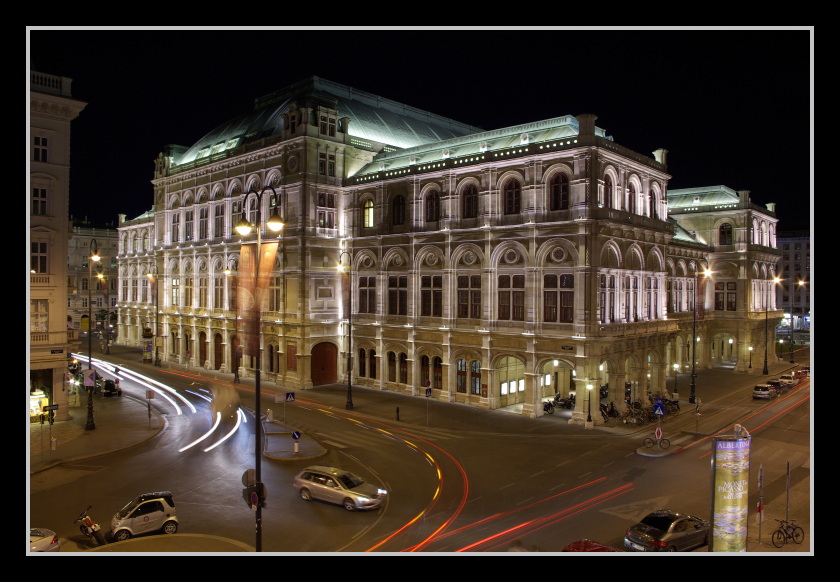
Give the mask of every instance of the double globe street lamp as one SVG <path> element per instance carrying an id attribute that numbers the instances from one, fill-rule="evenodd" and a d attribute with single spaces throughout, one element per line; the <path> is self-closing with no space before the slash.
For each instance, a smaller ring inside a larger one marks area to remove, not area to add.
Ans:
<path id="1" fill-rule="evenodd" d="M 243 217 L 234 227 L 237 233 L 243 237 L 248 235 L 254 228 L 257 234 L 254 276 L 255 280 L 255 298 L 261 298 L 263 294 L 259 291 L 260 279 L 261 239 L 262 224 L 261 215 L 262 197 L 264 193 L 270 190 L 272 194 L 272 200 L 277 200 L 276 191 L 270 185 L 257 192 L 253 187 L 243 198 Z M 264 489 L 261 479 L 262 435 L 261 404 L 261 344 L 260 340 L 261 332 L 261 316 L 262 304 L 255 304 L 250 307 L 252 316 L 255 320 L 255 329 L 249 330 L 257 335 L 253 340 L 255 347 L 253 355 L 255 359 L 255 417 L 256 421 L 255 436 L 255 485 L 258 495 L 262 496 Z M 263 499 L 259 499 L 256 505 L 256 541 L 255 548 L 257 552 L 262 551 L 262 515 L 261 511 Z M 278 232 L 284 227 L 276 207 L 266 223 L 267 228 L 274 233 Z M 252 225 L 246 218 L 248 198 L 252 195 L 256 197 L 256 226 Z"/>

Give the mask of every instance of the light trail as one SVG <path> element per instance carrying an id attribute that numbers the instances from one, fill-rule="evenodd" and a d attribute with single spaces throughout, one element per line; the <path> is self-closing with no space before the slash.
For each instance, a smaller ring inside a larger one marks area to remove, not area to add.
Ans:
<path id="1" fill-rule="evenodd" d="M 219 425 L 221 421 L 221 414 L 217 412 L 215 421 L 213 425 L 210 430 L 200 437 L 191 443 L 180 449 L 177 451 L 182 452 L 196 445 L 210 436 L 216 429 Z"/>

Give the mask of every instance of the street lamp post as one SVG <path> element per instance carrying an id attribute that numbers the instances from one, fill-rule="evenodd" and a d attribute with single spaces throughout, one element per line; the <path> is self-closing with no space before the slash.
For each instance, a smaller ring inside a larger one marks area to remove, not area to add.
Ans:
<path id="1" fill-rule="evenodd" d="M 586 384 L 587 394 L 587 415 L 586 428 L 591 428 L 593 423 L 591 415 L 591 396 L 593 385 L 591 384 Z"/>
<path id="2" fill-rule="evenodd" d="M 261 327 L 261 315 L 262 305 L 257 304 L 253 307 L 256 320 L 257 345 L 255 352 L 255 456 L 255 485 L 259 499 L 256 505 L 256 520 L 255 524 L 256 536 L 255 551 L 262 552 L 262 511 L 264 486 L 261 481 L 262 433 L 261 408 L 261 347 L 260 343 Z M 255 287 L 256 297 L 262 297 L 258 290 L 259 282 L 261 251 L 261 234 L 262 228 L 261 213 L 262 197 L 265 192 L 270 190 L 275 200 L 277 195 L 273 187 L 268 186 L 259 191 L 252 188 L 245 196 L 243 200 L 243 217 L 234 228 L 242 236 L 246 236 L 255 227 L 257 238 L 256 244 L 255 279 L 256 283 Z M 256 211 L 256 226 L 252 225 L 246 218 L 247 214 L 247 201 L 252 194 L 257 198 Z M 272 232 L 278 232 L 283 228 L 283 223 L 275 208 L 274 212 L 269 218 L 266 225 Z"/>
<path id="3" fill-rule="evenodd" d="M 158 341 L 159 327 L 159 285 L 158 281 L 159 277 L 158 271 L 156 263 L 152 263 L 150 266 L 150 272 L 146 274 L 150 280 L 154 282 L 154 299 L 155 321 L 155 332 L 154 336 L 155 350 L 153 365 L 159 367 L 161 363 L 159 355 Z"/>
<path id="4" fill-rule="evenodd" d="M 769 323 L 769 291 L 770 287 L 766 287 L 765 300 L 765 344 L 763 374 L 765 375 L 769 374 L 768 365 L 768 357 L 769 347 L 768 343 Z M 772 281 L 774 284 L 779 282 L 779 278 L 775 277 Z"/>
<path id="5" fill-rule="evenodd" d="M 698 283 L 697 272 L 695 269 L 694 277 L 693 300 L 693 318 L 691 356 L 691 378 L 689 402 L 693 404 L 696 402 L 696 373 L 695 369 L 696 359 L 696 346 L 697 340 L 696 333 L 697 307 L 696 303 L 697 299 L 697 287 Z M 705 269 L 703 278 L 708 277 L 711 271 Z"/>
<path id="6" fill-rule="evenodd" d="M 752 355 L 754 348 L 753 346 L 749 346 L 748 351 L 749 349 L 749 366 L 748 366 L 751 370 L 752 366 Z"/>
<path id="7" fill-rule="evenodd" d="M 347 376 L 347 387 L 345 408 L 351 411 L 354 407 L 352 397 L 352 388 L 351 381 L 353 356 L 352 343 L 352 289 L 353 285 L 352 268 L 352 254 L 348 251 L 341 251 L 339 258 L 338 270 L 343 271 L 343 266 L 342 261 L 345 254 L 348 258 L 347 282 L 348 290 L 347 323 L 348 333 L 347 356 L 347 364 L 346 368 Z"/>
<path id="8" fill-rule="evenodd" d="M 88 370 L 93 370 L 92 363 L 92 284 L 93 274 L 92 263 L 100 261 L 97 244 L 95 239 L 91 239 L 90 244 L 90 254 L 88 258 L 89 273 L 88 284 L 89 297 L 88 304 L 88 359 L 89 361 Z M 96 374 L 94 371 L 93 376 L 93 383 L 88 392 L 87 418 L 85 425 L 85 430 L 92 430 L 96 428 L 94 417 L 93 398 L 92 398 L 96 382 Z"/>

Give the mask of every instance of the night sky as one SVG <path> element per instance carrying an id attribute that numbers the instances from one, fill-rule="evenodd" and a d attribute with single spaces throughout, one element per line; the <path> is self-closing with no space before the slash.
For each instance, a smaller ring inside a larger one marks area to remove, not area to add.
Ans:
<path id="1" fill-rule="evenodd" d="M 87 218 L 97 226 L 115 225 L 120 212 L 133 219 L 152 207 L 153 161 L 168 143 L 189 146 L 218 125 L 252 109 L 254 99 L 314 75 L 488 130 L 565 115 L 596 114 L 597 122 L 617 143 L 649 157 L 656 148 L 667 148 L 670 189 L 719 185 L 750 191 L 752 201 L 761 205 L 775 201 L 780 231 L 811 230 L 813 177 L 813 28 L 777 29 L 422 29 L 402 30 L 372 29 L 28 29 L 28 70 L 73 78 L 72 96 L 89 104 L 72 125 L 70 212 L 75 220 Z"/>

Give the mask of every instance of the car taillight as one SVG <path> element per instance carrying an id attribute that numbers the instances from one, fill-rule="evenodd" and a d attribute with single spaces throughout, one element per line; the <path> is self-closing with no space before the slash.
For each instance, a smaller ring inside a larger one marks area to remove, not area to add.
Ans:
<path id="1" fill-rule="evenodd" d="M 651 540 L 650 545 L 654 547 L 664 547 L 667 545 L 666 542 L 659 540 Z"/>
<path id="2" fill-rule="evenodd" d="M 55 534 L 50 544 L 51 545 L 53 545 L 59 543 L 59 538 L 57 534 Z"/>

